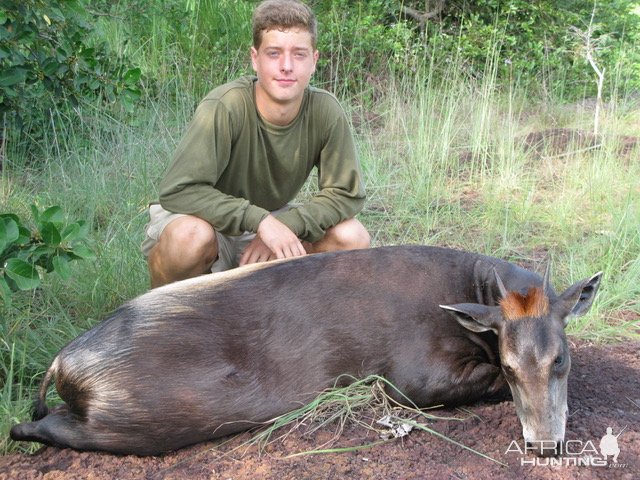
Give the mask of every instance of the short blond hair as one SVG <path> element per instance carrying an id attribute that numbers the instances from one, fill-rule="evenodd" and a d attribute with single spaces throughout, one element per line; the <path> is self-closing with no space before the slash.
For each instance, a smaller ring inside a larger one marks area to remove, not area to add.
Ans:
<path id="1" fill-rule="evenodd" d="M 312 46 L 315 51 L 317 43 L 317 21 L 315 16 L 311 9 L 305 4 L 297 0 L 266 0 L 259 4 L 256 8 L 253 15 L 253 47 L 257 49 L 261 46 L 263 32 L 271 30 L 288 30 L 292 28 L 299 28 L 308 31 L 311 35 Z"/>

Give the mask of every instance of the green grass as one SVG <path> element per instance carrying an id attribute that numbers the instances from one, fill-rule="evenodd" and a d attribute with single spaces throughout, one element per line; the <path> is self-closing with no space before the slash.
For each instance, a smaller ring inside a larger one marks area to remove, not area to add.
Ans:
<path id="1" fill-rule="evenodd" d="M 344 106 L 360 120 L 356 136 L 370 199 L 359 218 L 371 231 L 374 246 L 413 243 L 451 246 L 498 256 L 542 271 L 547 260 L 553 262 L 553 283 L 559 289 L 602 270 L 606 275 L 591 313 L 570 323 L 570 334 L 595 340 L 608 341 L 639 336 L 640 300 L 640 163 L 636 156 L 623 156 L 616 150 L 620 135 L 640 136 L 640 110 L 623 99 L 607 112 L 601 124 L 605 132 L 603 147 L 587 151 L 574 144 L 561 152 L 547 151 L 539 155 L 523 148 L 519 138 L 531 132 L 560 127 L 589 130 L 593 122 L 591 110 L 560 105 L 516 88 L 504 93 L 489 79 L 477 81 L 460 76 L 453 67 L 448 78 L 440 81 L 427 75 L 388 82 L 386 95 L 371 107 L 348 103 Z M 26 163 L 18 152 L 9 149 L 0 178 L 0 211 L 28 215 L 28 205 L 60 205 L 70 217 L 86 219 L 91 225 L 91 240 L 98 257 L 95 262 L 75 263 L 72 280 L 65 283 L 53 275 L 46 277 L 41 290 L 16 294 L 12 308 L 0 308 L 0 454 L 28 447 L 15 445 L 7 439 L 10 425 L 29 416 L 30 400 L 52 357 L 65 343 L 106 316 L 109 311 L 148 288 L 147 266 L 139 251 L 146 219 L 145 205 L 155 198 L 158 183 L 193 109 L 193 97 L 177 95 L 178 87 L 157 93 L 160 97 L 141 106 L 133 117 L 123 120 L 87 106 L 77 118 L 54 113 L 55 136 L 47 139 L 48 153 L 37 163 Z M 314 182 L 310 182 L 300 196 L 312 195 Z"/>

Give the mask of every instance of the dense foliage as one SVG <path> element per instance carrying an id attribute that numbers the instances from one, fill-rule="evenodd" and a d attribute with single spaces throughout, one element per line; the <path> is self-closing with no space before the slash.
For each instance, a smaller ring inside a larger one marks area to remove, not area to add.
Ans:
<path id="1" fill-rule="evenodd" d="M 41 212 L 32 204 L 32 211 L 34 226 L 30 229 L 16 214 L 0 214 L 0 303 L 10 304 L 12 291 L 36 289 L 40 284 L 40 272 L 55 272 L 67 281 L 71 275 L 69 262 L 82 259 L 92 259 L 96 257 L 86 244 L 86 239 L 89 229 L 88 224 L 84 221 L 66 222 L 61 206 L 50 207 Z"/>
<path id="2" fill-rule="evenodd" d="M 436 72 L 453 62 L 463 65 L 469 75 L 476 77 L 486 74 L 488 66 L 499 79 L 542 84 L 547 92 L 562 84 L 564 96 L 594 95 L 595 87 L 589 65 L 584 58 L 584 40 L 574 33 L 589 30 L 597 44 L 597 60 L 609 71 L 624 77 L 623 87 L 640 88 L 640 54 L 635 47 L 640 39 L 640 16 L 637 4 L 629 0 L 604 1 L 578 0 L 528 2 L 523 0 L 480 0 L 475 2 L 376 0 L 369 1 L 317 0 L 310 2 L 319 17 L 321 58 L 316 81 L 337 92 L 366 97 L 376 83 L 383 83 L 389 73 L 405 75 L 427 65 Z M 250 19 L 256 1 L 208 0 L 92 0 L 3 0 L 0 15 L 0 113 L 8 114 L 7 123 L 22 126 L 36 122 L 40 128 L 47 123 L 47 114 L 52 108 L 101 99 L 114 104 L 117 98 L 129 112 L 140 97 L 141 70 L 130 66 L 140 64 L 147 76 L 146 88 L 152 93 L 177 78 L 196 98 L 219 82 L 248 69 L 248 49 L 251 40 Z"/>
<path id="3" fill-rule="evenodd" d="M 122 106 L 130 112 L 141 94 L 138 84 L 141 74 L 140 69 L 128 67 L 125 61 L 112 55 L 102 40 L 93 33 L 92 21 L 83 4 L 76 0 L 3 0 L 0 12 L 0 114 L 8 125 L 28 132 L 31 139 L 43 138 L 43 131 L 49 123 L 52 110 L 74 106 L 81 102 L 91 102 L 97 99 L 103 99 L 110 103 L 120 100 Z"/>
<path id="4" fill-rule="evenodd" d="M 592 72 L 584 56 L 584 40 L 576 32 L 587 32 L 591 26 L 591 41 L 598 46 L 594 53 L 601 65 L 611 72 L 623 72 L 627 88 L 640 89 L 640 53 L 636 47 L 640 38 L 640 12 L 637 2 L 626 0 L 607 1 L 579 0 L 552 1 L 498 0 L 479 0 L 474 2 L 441 2 L 442 8 L 435 28 L 427 31 L 429 41 L 440 40 L 443 50 L 440 55 L 444 59 L 451 56 L 462 57 L 473 75 L 483 74 L 487 58 L 494 55 L 500 78 L 507 79 L 517 76 L 524 82 L 539 82 L 548 89 L 563 88 L 568 97 L 593 96 L 596 90 Z M 619 80 L 612 75 L 610 85 Z"/>

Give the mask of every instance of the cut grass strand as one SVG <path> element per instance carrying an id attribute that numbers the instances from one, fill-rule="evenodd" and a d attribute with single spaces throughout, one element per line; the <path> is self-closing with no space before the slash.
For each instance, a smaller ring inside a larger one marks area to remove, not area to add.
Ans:
<path id="1" fill-rule="evenodd" d="M 386 417 L 429 433 L 484 458 L 504 466 L 504 464 L 453 439 L 417 420 L 432 421 L 436 420 L 455 421 L 464 421 L 464 418 L 435 416 L 417 407 L 386 379 L 377 375 L 372 375 L 355 381 L 347 386 L 331 388 L 323 392 L 307 405 L 274 419 L 271 424 L 242 445 L 247 447 L 257 445 L 259 452 L 264 451 L 268 445 L 276 441 L 283 441 L 294 432 L 305 437 L 330 425 L 337 425 L 333 436 L 317 449 L 289 454 L 283 458 L 291 458 L 306 455 L 341 453 L 357 451 L 374 447 L 395 439 L 394 437 L 379 440 L 362 445 L 345 447 L 332 447 L 339 438 L 348 423 L 358 425 L 380 437 L 388 433 L 388 429 L 377 426 L 376 420 Z M 408 406 L 402 405 L 390 396 L 389 391 L 397 393 Z M 342 381 L 350 376 L 342 376 L 336 383 Z"/>

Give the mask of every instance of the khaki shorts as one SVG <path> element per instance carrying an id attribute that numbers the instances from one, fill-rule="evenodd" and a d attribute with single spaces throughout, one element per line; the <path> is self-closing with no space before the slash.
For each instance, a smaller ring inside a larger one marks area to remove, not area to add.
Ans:
<path id="1" fill-rule="evenodd" d="M 216 231 L 216 237 L 218 245 L 218 257 L 211 267 L 211 272 L 220 272 L 232 269 L 238 267 L 240 258 L 244 250 L 255 237 L 255 233 L 251 232 L 246 232 L 238 236 L 227 235 Z M 145 256 L 148 256 L 152 248 L 156 245 L 162 232 L 167 225 L 176 219 L 187 215 L 181 214 L 173 213 L 164 209 L 158 204 L 152 204 L 149 208 L 150 221 L 145 228 L 146 236 L 141 246 L 142 251 Z M 289 210 L 292 207 L 288 205 L 273 213 Z"/>

